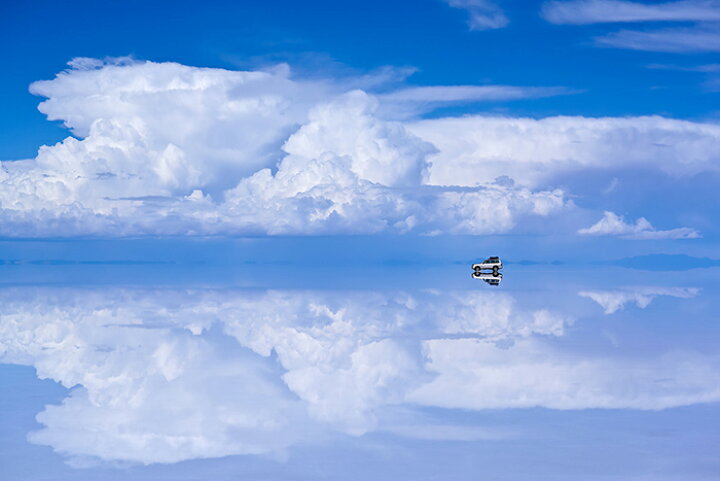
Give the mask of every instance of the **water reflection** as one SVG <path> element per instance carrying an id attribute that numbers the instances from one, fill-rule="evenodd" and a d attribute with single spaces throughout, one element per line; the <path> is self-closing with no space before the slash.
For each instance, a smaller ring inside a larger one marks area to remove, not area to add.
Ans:
<path id="1" fill-rule="evenodd" d="M 637 307 L 644 309 L 658 296 L 667 296 L 686 299 L 697 296 L 699 292 L 699 288 L 677 287 L 644 287 L 626 287 L 621 289 L 605 290 L 581 291 L 579 295 L 593 300 L 603 308 L 606 314 L 612 314 L 620 310 L 624 309 L 625 305 L 631 302 L 635 303 Z"/>
<path id="2" fill-rule="evenodd" d="M 145 463 L 170 463 L 188 459 L 243 454 L 277 453 L 296 443 L 317 442 L 338 431 L 355 437 L 374 430 L 394 431 L 423 439 L 504 437 L 496 432 L 468 433 L 457 427 L 402 423 L 393 418 L 398 408 L 437 407 L 475 410 L 538 407 L 557 409 L 626 408 L 649 410 L 720 400 L 719 357 L 685 349 L 643 353 L 622 351 L 613 346 L 589 354 L 564 341 L 586 313 L 570 301 L 554 307 L 540 295 L 523 297 L 493 290 L 435 290 L 379 292 L 216 289 L 169 289 L 17 287 L 0 290 L 0 353 L 2 362 L 34 366 L 39 377 L 52 379 L 71 389 L 62 404 L 48 406 L 37 418 L 43 427 L 30 435 L 31 442 L 47 445 L 66 455 Z M 686 298 L 699 294 L 696 288 L 642 288 L 585 291 L 572 295 L 593 299 L 609 314 L 631 301 L 645 308 L 656 295 Z"/>
<path id="3" fill-rule="evenodd" d="M 486 283 L 493 286 L 499 286 L 502 279 L 503 273 L 486 273 L 475 271 L 471 274 L 474 279 L 481 279 Z"/>

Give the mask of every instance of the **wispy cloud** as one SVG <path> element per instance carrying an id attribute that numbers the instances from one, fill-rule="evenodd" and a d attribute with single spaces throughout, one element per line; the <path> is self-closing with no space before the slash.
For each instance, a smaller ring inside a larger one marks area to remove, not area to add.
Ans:
<path id="1" fill-rule="evenodd" d="M 529 98 L 537 98 L 568 94 L 573 92 L 565 87 L 528 87 L 493 85 L 484 86 L 461 85 L 457 86 L 432 86 L 407 88 L 379 96 L 382 100 L 394 102 L 433 103 L 445 103 L 475 101 L 515 100 Z"/>
<path id="2" fill-rule="evenodd" d="M 720 22 L 720 0 L 690 0 L 653 4 L 616 0 L 575 0 L 573 1 L 553 1 L 545 3 L 541 12 L 542 17 L 550 23 L 558 24 L 581 25 L 603 23 L 678 22 L 696 22 L 695 25 L 674 28 L 648 29 L 625 29 L 594 38 L 596 45 L 636 50 L 677 53 L 692 52 L 707 52 L 720 51 L 720 30 L 716 22 Z"/>
<path id="3" fill-rule="evenodd" d="M 577 233 L 584 235 L 606 236 L 604 235 L 617 236 L 624 238 L 641 240 L 656 239 L 686 239 L 701 238 L 700 233 L 695 229 L 684 227 L 668 230 L 657 230 L 645 217 L 640 217 L 634 224 L 625 222 L 624 218 L 610 211 L 606 211 L 600 221 L 590 227 L 581 229 Z"/>
<path id="4" fill-rule="evenodd" d="M 709 64 L 690 66 L 684 66 L 669 64 L 649 64 L 645 67 L 649 69 L 660 70 L 670 70 L 692 72 L 707 73 L 711 73 L 720 72 L 720 64 Z"/>
<path id="5" fill-rule="evenodd" d="M 553 1 L 543 4 L 541 16 L 549 22 L 557 24 L 570 24 L 577 25 L 599 23 L 632 22 L 687 21 L 707 21 L 720 20 L 720 1 L 712 0 L 690 0 L 653 4 L 616 0 L 576 0 L 572 1 Z"/>
<path id="6" fill-rule="evenodd" d="M 482 30 L 503 28 L 510 22 L 500 7 L 493 0 L 444 0 L 450 7 L 467 10 L 469 17 L 468 24 L 471 30 Z"/>
<path id="7" fill-rule="evenodd" d="M 682 28 L 670 28 L 644 31 L 636 30 L 622 30 L 595 38 L 596 45 L 637 50 L 676 53 L 695 52 L 720 52 L 720 28 L 705 26 L 697 26 Z"/>
<path id="8" fill-rule="evenodd" d="M 709 64 L 685 66 L 670 64 L 649 64 L 645 68 L 656 70 L 666 70 L 704 74 L 705 80 L 700 84 L 705 91 L 713 92 L 720 91 L 720 64 Z"/>

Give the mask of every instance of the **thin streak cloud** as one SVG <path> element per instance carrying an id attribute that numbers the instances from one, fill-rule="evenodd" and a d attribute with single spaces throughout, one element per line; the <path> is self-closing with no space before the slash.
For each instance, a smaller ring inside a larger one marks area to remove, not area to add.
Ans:
<path id="1" fill-rule="evenodd" d="M 654 4 L 648 4 L 617 0 L 578 0 L 574 1 L 553 1 L 544 3 L 541 14 L 549 23 L 579 25 L 602 23 L 684 21 L 720 21 L 720 2 L 712 0 L 692 0 Z"/>
<path id="2" fill-rule="evenodd" d="M 570 89 L 562 87 L 525 87 L 496 85 L 484 86 L 462 85 L 458 86 L 432 86 L 407 88 L 379 96 L 383 100 L 394 102 L 442 103 L 468 101 L 493 101 L 548 97 L 573 93 Z"/>
<path id="3" fill-rule="evenodd" d="M 713 26 L 700 26 L 702 27 L 672 28 L 646 31 L 628 30 L 622 30 L 595 38 L 596 45 L 636 50 L 675 53 L 700 52 L 720 52 L 720 30 Z"/>

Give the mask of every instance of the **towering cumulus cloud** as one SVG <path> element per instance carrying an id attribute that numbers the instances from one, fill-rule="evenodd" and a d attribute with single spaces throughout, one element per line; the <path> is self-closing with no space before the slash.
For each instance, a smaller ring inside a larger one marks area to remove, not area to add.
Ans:
<path id="1" fill-rule="evenodd" d="M 423 184 L 433 146 L 407 131 L 402 124 L 384 120 L 376 114 L 377 100 L 363 91 L 346 91 L 337 83 L 292 81 L 282 69 L 272 72 L 240 72 L 189 67 L 171 63 L 134 62 L 109 64 L 81 59 L 53 80 L 34 83 L 30 90 L 48 98 L 39 107 L 52 120 L 62 120 L 78 138 L 70 137 L 55 146 L 42 147 L 34 160 L 3 163 L 0 173 L 3 235 L 239 233 L 446 232 L 485 233 L 509 229 L 520 213 L 546 214 L 563 206 L 563 195 L 560 191 L 531 192 L 526 189 L 491 186 L 471 189 L 429 188 Z"/>
<path id="2" fill-rule="evenodd" d="M 41 147 L 35 159 L 0 163 L 0 236 L 26 236 L 212 234 L 328 234 L 361 233 L 480 234 L 510 232 L 530 217 L 560 215 L 575 207 L 553 179 L 564 171 L 632 166 L 654 169 L 671 176 L 717 170 L 720 126 L 660 118 L 594 119 L 562 117 L 539 120 L 481 117 L 394 120 L 414 110 L 408 103 L 425 104 L 426 95 L 403 97 L 408 88 L 379 95 L 356 89 L 358 81 L 292 79 L 286 67 L 268 71 L 231 71 L 163 63 L 77 59 L 53 80 L 33 83 L 31 91 L 46 98 L 39 108 L 50 120 L 62 120 L 74 135 L 55 145 Z M 540 95 L 530 88 L 505 87 L 494 91 L 493 100 Z M 435 103 L 458 101 L 455 96 L 435 98 Z M 425 87 L 425 91 L 446 91 L 452 87 Z"/>

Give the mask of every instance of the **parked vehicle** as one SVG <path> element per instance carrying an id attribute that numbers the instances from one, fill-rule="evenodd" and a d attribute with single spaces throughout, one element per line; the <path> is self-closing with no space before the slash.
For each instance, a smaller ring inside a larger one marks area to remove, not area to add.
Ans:
<path id="1" fill-rule="evenodd" d="M 475 272 L 487 269 L 491 270 L 495 273 L 499 272 L 500 269 L 502 269 L 502 261 L 496 256 L 492 256 L 479 263 L 472 264 L 472 268 Z"/>

